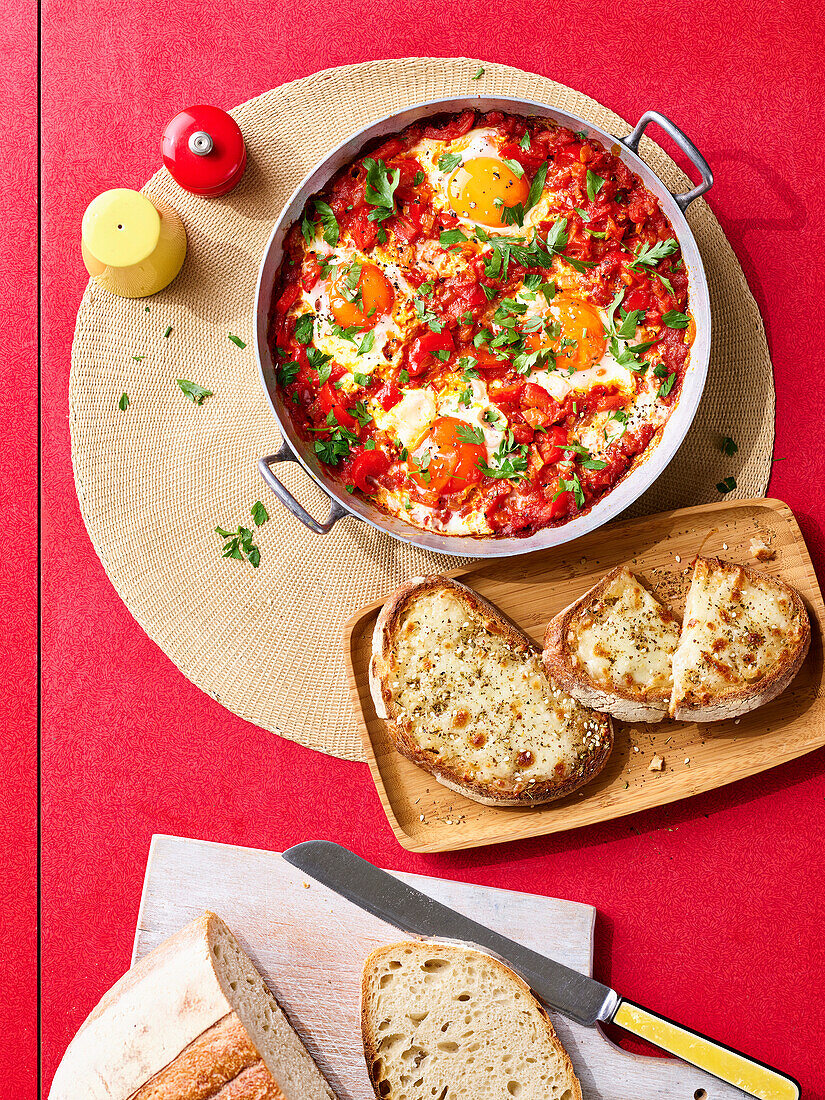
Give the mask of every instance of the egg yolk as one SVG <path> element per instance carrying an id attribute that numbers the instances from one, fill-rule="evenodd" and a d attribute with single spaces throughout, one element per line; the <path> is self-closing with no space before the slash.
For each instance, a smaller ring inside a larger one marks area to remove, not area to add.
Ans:
<path id="1" fill-rule="evenodd" d="M 459 218 L 491 227 L 503 227 L 502 208 L 526 203 L 529 192 L 529 185 L 524 175 L 519 176 L 501 160 L 495 157 L 475 157 L 458 167 L 448 181 L 448 194 L 453 210 Z"/>
<path id="2" fill-rule="evenodd" d="M 541 329 L 527 334 L 524 339 L 524 346 L 528 351 L 550 350 L 554 352 L 559 367 L 578 370 L 587 369 L 602 359 L 606 348 L 606 338 L 602 321 L 597 309 L 584 301 L 565 295 L 557 295 L 548 308 L 546 325 Z"/>
<path id="3" fill-rule="evenodd" d="M 343 328 L 355 327 L 363 329 L 373 328 L 379 319 L 391 310 L 394 303 L 394 291 L 383 272 L 373 263 L 351 264 L 344 268 L 332 286 L 329 296 L 331 312 L 336 322 Z"/>

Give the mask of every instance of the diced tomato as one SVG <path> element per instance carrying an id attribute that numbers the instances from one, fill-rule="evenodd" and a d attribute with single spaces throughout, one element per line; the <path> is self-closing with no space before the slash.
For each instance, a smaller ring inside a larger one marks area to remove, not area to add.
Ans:
<path id="1" fill-rule="evenodd" d="M 402 392 L 391 382 L 386 382 L 375 394 L 376 399 L 387 412 L 402 400 Z"/>
<path id="2" fill-rule="evenodd" d="M 451 332 L 445 328 L 439 333 L 428 331 L 415 338 L 409 350 L 408 363 L 409 374 L 414 377 L 420 376 L 434 364 L 436 352 L 453 352 L 455 348 L 455 343 Z"/>
<path id="3" fill-rule="evenodd" d="M 641 288 L 630 291 L 625 297 L 622 303 L 622 307 L 625 311 L 630 312 L 634 310 L 646 310 L 650 303 L 650 296 L 647 290 Z"/>
<path id="4" fill-rule="evenodd" d="M 598 398 L 594 407 L 596 411 L 606 411 L 624 408 L 628 400 L 627 396 L 622 394 L 608 394 Z"/>
<path id="5" fill-rule="evenodd" d="M 326 414 L 330 412 L 338 401 L 338 395 L 332 385 L 328 380 L 322 387 L 318 396 L 321 406 Z"/>
<path id="6" fill-rule="evenodd" d="M 276 303 L 275 309 L 276 313 L 284 315 L 300 296 L 300 289 L 297 284 L 291 283 L 284 288 Z"/>
<path id="7" fill-rule="evenodd" d="M 363 207 L 354 214 L 348 227 L 357 247 L 364 251 L 371 249 L 376 242 L 378 234 L 379 223 L 369 220 L 370 207 Z"/>
<path id="8" fill-rule="evenodd" d="M 309 292 L 321 278 L 322 270 L 315 253 L 309 253 L 305 259 L 304 266 L 301 277 L 301 285 L 305 292 Z"/>
<path id="9" fill-rule="evenodd" d="M 376 160 L 382 160 L 386 162 L 405 150 L 404 142 L 397 137 L 392 137 L 387 140 L 369 155 Z"/>
<path id="10" fill-rule="evenodd" d="M 360 449 L 351 460 L 348 471 L 350 482 L 363 492 L 368 494 L 374 492 L 375 486 L 371 484 L 371 480 L 386 474 L 390 466 L 390 460 L 383 451 L 376 449 Z"/>
<path id="11" fill-rule="evenodd" d="M 532 442 L 534 438 L 534 430 L 528 423 L 511 423 L 510 430 L 516 443 L 521 444 L 526 444 Z"/>
<path id="12" fill-rule="evenodd" d="M 475 361 L 474 366 L 481 370 L 493 370 L 508 366 L 508 361 L 506 357 L 500 359 L 493 351 L 483 346 L 478 349 L 475 349 L 470 353 Z"/>
<path id="13" fill-rule="evenodd" d="M 523 410 L 524 419 L 532 428 L 537 429 L 546 427 L 551 421 L 548 413 L 534 407 L 529 407 Z"/>
<path id="14" fill-rule="evenodd" d="M 541 455 L 545 463 L 550 464 L 558 462 L 563 456 L 563 445 L 568 442 L 568 430 L 559 425 L 554 425 L 548 432 L 539 436 L 538 445 Z"/>
<path id="15" fill-rule="evenodd" d="M 421 230 L 420 226 L 415 225 L 411 219 L 404 216 L 398 216 L 392 220 L 392 230 L 396 237 L 407 244 L 411 244 L 421 237 Z"/>
<path id="16" fill-rule="evenodd" d="M 568 514 L 572 510 L 575 505 L 575 501 L 572 492 L 566 490 L 559 493 L 559 479 L 556 479 L 546 490 L 546 495 L 549 502 L 549 508 L 550 514 L 553 518 Z"/>
<path id="17" fill-rule="evenodd" d="M 521 382 L 506 384 L 503 383 L 488 387 L 491 395 L 496 401 L 505 403 L 516 402 L 520 399 L 525 384 Z"/>
<path id="18" fill-rule="evenodd" d="M 521 403 L 524 408 L 537 408 L 549 414 L 555 403 L 548 393 L 543 387 L 531 382 L 526 382 L 521 398 Z"/>

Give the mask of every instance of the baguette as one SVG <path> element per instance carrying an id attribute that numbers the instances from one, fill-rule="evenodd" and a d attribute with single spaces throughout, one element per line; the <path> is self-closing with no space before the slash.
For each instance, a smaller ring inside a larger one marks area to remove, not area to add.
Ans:
<path id="1" fill-rule="evenodd" d="M 673 659 L 673 691 L 669 713 L 678 720 L 710 722 L 737 717 L 767 703 L 785 690 L 799 671 L 809 649 L 811 634 L 809 617 L 799 594 L 790 586 L 772 576 L 717 559 L 696 558 L 680 640 Z"/>
<path id="2" fill-rule="evenodd" d="M 613 745 L 611 719 L 575 702 L 547 678 L 535 643 L 491 604 L 459 582 L 437 575 L 409 580 L 387 601 L 375 624 L 369 679 L 374 705 L 398 751 L 444 785 L 488 806 L 528 806 L 561 798 L 592 780 L 603 769 Z"/>
<path id="3" fill-rule="evenodd" d="M 336 1100 L 333 1093 L 256 970 L 226 925 L 216 915 L 208 912 L 165 941 L 126 973 L 99 1002 L 70 1044 L 53 1080 L 49 1100 L 207 1100 L 218 1096 L 223 1100 Z"/>
<path id="4" fill-rule="evenodd" d="M 557 615 L 548 625 L 544 639 L 543 662 L 548 673 L 560 687 L 577 700 L 626 722 L 659 722 L 667 713 L 672 690 L 671 661 L 679 639 L 679 625 L 673 614 L 649 593 L 625 566 L 620 566 L 608 574 L 585 594 Z"/>
<path id="5" fill-rule="evenodd" d="M 362 1029 L 366 1062 L 373 1089 L 378 1100 L 444 1100 L 449 1096 L 469 1100 L 484 1097 L 518 1097 L 522 1100 L 582 1100 L 581 1088 L 570 1061 L 546 1013 L 521 978 L 497 959 L 469 947 L 431 942 L 407 942 L 380 948 L 367 958 L 362 979 Z"/>

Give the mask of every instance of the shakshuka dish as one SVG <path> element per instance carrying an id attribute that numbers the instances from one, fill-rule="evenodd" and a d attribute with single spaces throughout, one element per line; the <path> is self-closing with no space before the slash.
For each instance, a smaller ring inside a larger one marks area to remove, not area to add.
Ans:
<path id="1" fill-rule="evenodd" d="M 412 125 L 341 170 L 289 231 L 273 300 L 269 337 L 279 385 L 295 428 L 327 474 L 383 511 L 424 529 L 455 536 L 512 537 L 567 523 L 611 491 L 657 441 L 679 395 L 695 330 L 688 303 L 688 279 L 675 234 L 657 199 L 622 161 L 597 141 L 545 119 L 469 111 Z"/>

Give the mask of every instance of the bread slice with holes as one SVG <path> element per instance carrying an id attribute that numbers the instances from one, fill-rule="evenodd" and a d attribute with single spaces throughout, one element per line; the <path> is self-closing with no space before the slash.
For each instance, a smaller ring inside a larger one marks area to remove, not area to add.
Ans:
<path id="1" fill-rule="evenodd" d="M 675 719 L 710 722 L 737 717 L 770 701 L 786 689 L 800 669 L 810 646 L 811 628 L 805 605 L 795 589 L 773 576 L 717 559 L 696 559 L 679 644 L 673 659 L 673 692 L 669 711 Z"/>
<path id="2" fill-rule="evenodd" d="M 543 662 L 548 674 L 576 700 L 628 722 L 658 722 L 667 714 L 672 690 L 671 662 L 679 639 L 679 623 L 672 613 L 647 590 L 626 566 L 619 566 L 553 619 L 547 627 L 544 640 Z"/>
<path id="3" fill-rule="evenodd" d="M 547 1014 L 520 977 L 497 959 L 469 947 L 433 942 L 403 942 L 378 949 L 365 962 L 362 984 L 362 1031 L 368 1071 L 376 1096 L 384 1100 L 471 1100 L 482 1097 L 513 1098 L 520 1100 L 581 1100 L 581 1088 L 570 1061 Z"/>
<path id="4" fill-rule="evenodd" d="M 446 786 L 488 806 L 531 805 L 557 799 L 585 785 L 603 769 L 614 741 L 610 719 L 575 701 L 547 677 L 536 645 L 495 607 L 463 584 L 439 575 L 411 579 L 388 600 L 375 622 L 369 684 L 377 714 L 385 720 L 389 735 L 398 751 Z"/>
<path id="5" fill-rule="evenodd" d="M 226 925 L 215 914 L 207 913 L 164 942 L 132 968 L 100 1001 L 70 1044 L 53 1080 L 49 1100 L 265 1100 L 336 1100 L 333 1093 L 254 966 Z"/>

